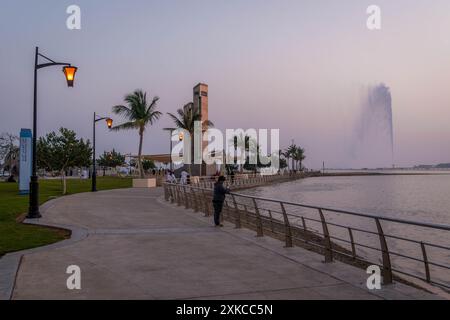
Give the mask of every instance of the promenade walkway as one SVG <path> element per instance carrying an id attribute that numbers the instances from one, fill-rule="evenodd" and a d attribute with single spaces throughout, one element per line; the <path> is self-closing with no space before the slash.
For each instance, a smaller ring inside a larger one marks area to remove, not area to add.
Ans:
<path id="1" fill-rule="evenodd" d="M 224 228 L 214 228 L 209 218 L 204 218 L 201 214 L 164 202 L 162 188 L 154 189 L 126 189 L 74 195 L 57 199 L 45 204 L 42 209 L 43 218 L 39 220 L 39 224 L 64 226 L 73 230 L 73 238 L 45 248 L 7 255 L 0 260 L 0 270 L 11 270 L 14 266 L 14 260 L 21 258 L 15 281 L 11 285 L 13 299 L 410 299 L 435 297 L 422 291 L 400 284 L 385 287 L 381 290 L 368 290 L 365 284 L 367 276 L 364 271 L 336 262 L 329 264 L 322 263 L 323 256 L 298 248 L 283 248 L 281 242 L 267 237 L 256 238 L 254 232 L 243 229 L 234 229 L 233 225 L 226 223 Z M 68 290 L 66 286 L 66 269 L 70 264 L 81 267 L 81 290 Z M 1 274 L 3 284 L 7 282 L 8 272 Z"/>

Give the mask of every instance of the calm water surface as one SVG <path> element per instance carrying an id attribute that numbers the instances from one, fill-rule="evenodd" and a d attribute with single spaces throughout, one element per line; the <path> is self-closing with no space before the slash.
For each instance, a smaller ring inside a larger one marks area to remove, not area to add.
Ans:
<path id="1" fill-rule="evenodd" d="M 381 176 L 326 177 L 309 178 L 265 187 L 257 188 L 247 192 L 258 196 L 278 199 L 312 205 L 350 210 L 376 214 L 392 217 L 416 220 L 418 221 L 450 224 L 450 175 L 385 175 Z"/>
<path id="2" fill-rule="evenodd" d="M 450 174 L 437 174 L 435 175 L 393 175 L 371 176 L 327 177 L 310 178 L 247 190 L 241 193 L 305 204 L 346 210 L 424 222 L 450 225 Z M 383 228 L 385 233 L 443 245 L 450 247 L 450 232 L 433 230 L 383 222 Z M 373 220 L 331 213 L 326 213 L 327 221 L 343 224 L 375 231 L 375 225 Z M 420 245 L 388 239 L 389 250 L 422 258 Z M 423 263 L 392 256 L 394 267 L 398 266 L 418 275 L 424 276 Z M 428 253 L 430 260 L 450 266 L 450 252 L 428 248 Z M 359 255 L 364 256 L 374 262 L 381 263 L 381 258 L 377 252 L 358 246 L 357 251 Z M 437 268 L 431 267 L 432 278 L 441 280 L 450 285 L 450 272 Z M 361 233 L 354 236 L 362 243 L 379 247 L 378 239 Z M 330 232 L 344 239 L 349 238 L 347 230 L 339 228 L 331 228 Z M 308 209 L 297 213 L 306 217 L 318 217 L 317 212 Z M 311 224 L 311 228 L 320 231 L 320 225 Z"/>

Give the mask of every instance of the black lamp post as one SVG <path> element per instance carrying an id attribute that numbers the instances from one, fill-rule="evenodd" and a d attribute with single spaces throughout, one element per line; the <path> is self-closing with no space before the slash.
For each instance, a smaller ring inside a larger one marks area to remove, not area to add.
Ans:
<path id="1" fill-rule="evenodd" d="M 33 133 L 32 156 L 32 175 L 30 181 L 30 185 L 29 208 L 27 218 L 30 219 L 40 218 L 41 216 L 39 209 L 39 186 L 37 174 L 37 103 L 37 71 L 42 68 L 53 66 L 64 66 L 63 69 L 67 82 L 68 87 L 73 87 L 75 75 L 77 68 L 68 63 L 62 63 L 56 62 L 49 58 L 39 53 L 39 48 L 36 46 L 35 53 L 34 80 L 34 90 L 33 113 Z M 39 64 L 39 57 L 46 59 L 49 62 Z"/>
<path id="2" fill-rule="evenodd" d="M 96 141 L 95 126 L 98 121 L 105 120 L 109 129 L 111 129 L 113 122 L 112 118 L 106 117 L 99 117 L 99 119 L 94 111 L 93 126 L 93 163 L 92 182 L 92 186 L 91 190 L 92 192 L 96 192 L 97 191 L 96 182 L 96 175 L 97 177 L 96 170 Z"/>

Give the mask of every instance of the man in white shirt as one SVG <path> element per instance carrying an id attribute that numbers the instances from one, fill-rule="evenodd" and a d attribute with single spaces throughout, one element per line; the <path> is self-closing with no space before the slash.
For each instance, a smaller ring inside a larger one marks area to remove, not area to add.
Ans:
<path id="1" fill-rule="evenodd" d="M 166 175 L 165 179 L 167 183 L 176 183 L 177 181 L 177 180 L 173 172 L 169 170 Z"/>
<path id="2" fill-rule="evenodd" d="M 180 182 L 182 185 L 186 185 L 187 184 L 187 180 L 188 174 L 184 169 L 181 173 L 181 177 Z"/>
<path id="3" fill-rule="evenodd" d="M 174 173 L 172 171 L 171 176 L 171 183 L 177 183 L 177 179 Z"/>

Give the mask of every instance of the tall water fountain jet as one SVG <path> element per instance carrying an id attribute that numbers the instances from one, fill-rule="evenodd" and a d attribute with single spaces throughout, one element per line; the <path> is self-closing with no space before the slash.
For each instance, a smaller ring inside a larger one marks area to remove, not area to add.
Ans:
<path id="1" fill-rule="evenodd" d="M 361 105 L 361 114 L 359 122 L 356 129 L 357 137 L 356 147 L 354 153 L 357 166 L 371 168 L 390 168 L 394 163 L 394 144 L 393 129 L 392 106 L 392 100 L 389 88 L 383 84 L 369 87 L 363 97 Z"/>

